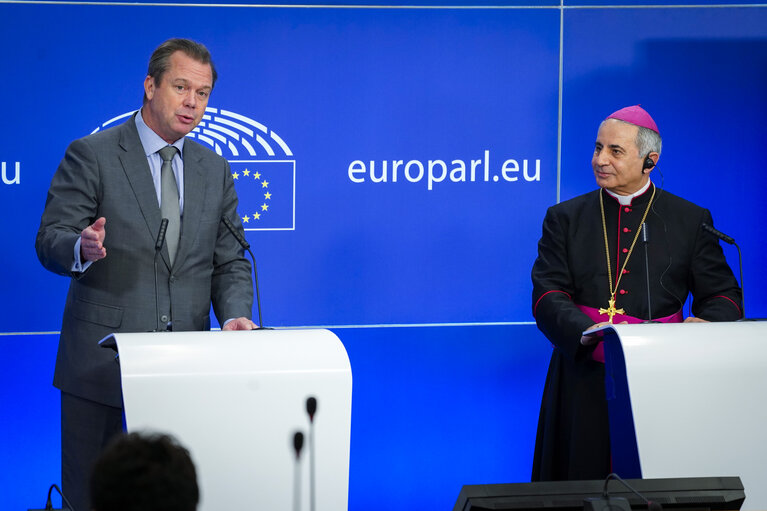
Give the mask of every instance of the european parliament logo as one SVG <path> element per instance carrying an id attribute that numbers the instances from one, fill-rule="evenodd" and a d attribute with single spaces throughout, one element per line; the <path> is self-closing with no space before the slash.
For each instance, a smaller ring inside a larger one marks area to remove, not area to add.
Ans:
<path id="1" fill-rule="evenodd" d="M 226 110 L 208 107 L 199 125 L 187 136 L 208 147 L 229 161 L 239 201 L 239 211 L 245 231 L 274 230 L 295 230 L 295 184 L 296 162 L 288 145 L 273 131 L 263 124 L 245 116 Z M 94 131 L 98 131 L 132 115 L 136 111 L 130 111 L 107 121 Z"/>

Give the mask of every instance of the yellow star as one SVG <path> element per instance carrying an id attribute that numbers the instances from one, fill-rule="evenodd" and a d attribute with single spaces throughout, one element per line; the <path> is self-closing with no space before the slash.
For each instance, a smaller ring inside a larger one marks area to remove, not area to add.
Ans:
<path id="1" fill-rule="evenodd" d="M 243 217 L 242 218 L 243 223 L 247 223 L 249 222 L 249 218 L 247 215 Z"/>
<path id="2" fill-rule="evenodd" d="M 238 179 L 239 175 L 237 172 L 236 172 L 232 173 L 233 180 L 234 179 Z"/>
<path id="3" fill-rule="evenodd" d="M 254 219 L 258 220 L 259 218 L 260 220 L 260 213 L 254 213 L 253 215 Z"/>
<path id="4" fill-rule="evenodd" d="M 268 205 L 265 203 L 261 205 L 262 212 L 263 211 L 267 211 L 268 209 Z"/>
<path id="5" fill-rule="evenodd" d="M 268 188 L 268 183 L 269 185 L 268 181 L 262 181 L 262 188 Z"/>
<path id="6" fill-rule="evenodd" d="M 265 198 L 265 199 L 269 199 L 271 198 L 271 194 L 272 193 L 268 192 L 264 194 Z"/>
<path id="7" fill-rule="evenodd" d="M 254 175 L 254 179 L 258 180 L 259 178 L 260 180 L 260 176 L 261 176 L 259 172 L 256 172 Z"/>
<path id="8" fill-rule="evenodd" d="M 242 171 L 243 176 L 249 176 L 250 171 L 247 169 L 246 169 Z"/>

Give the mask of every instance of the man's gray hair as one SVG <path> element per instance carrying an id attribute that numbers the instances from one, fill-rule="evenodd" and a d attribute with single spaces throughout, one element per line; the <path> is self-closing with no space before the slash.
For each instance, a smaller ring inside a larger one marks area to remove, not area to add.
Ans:
<path id="1" fill-rule="evenodd" d="M 654 151 L 660 155 L 662 147 L 662 140 L 660 135 L 656 132 L 648 128 L 638 126 L 638 133 L 635 142 L 638 148 L 640 158 L 645 156 Z"/>
<path id="2" fill-rule="evenodd" d="M 635 143 L 638 149 L 638 156 L 642 158 L 646 157 L 649 153 L 654 152 L 658 153 L 660 155 L 662 147 L 662 140 L 660 134 L 650 129 L 627 122 L 620 119 L 613 118 L 609 119 L 606 119 L 600 123 L 600 129 L 606 120 L 613 120 L 639 128 L 635 139 Z"/>

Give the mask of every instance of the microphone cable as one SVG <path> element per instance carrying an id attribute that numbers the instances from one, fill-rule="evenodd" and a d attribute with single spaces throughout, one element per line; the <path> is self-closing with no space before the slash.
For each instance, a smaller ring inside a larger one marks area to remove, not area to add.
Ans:
<path id="1" fill-rule="evenodd" d="M 636 495 L 642 499 L 647 505 L 649 511 L 662 511 L 662 505 L 653 501 L 649 500 L 637 491 L 615 473 L 611 473 L 606 477 L 604 485 L 603 494 L 604 497 L 609 497 L 608 490 L 607 491 L 609 481 L 613 479 L 617 480 Z"/>
<path id="2" fill-rule="evenodd" d="M 673 262 L 673 258 L 668 237 L 668 230 L 667 225 L 663 217 L 655 208 L 659 201 L 665 189 L 664 187 L 665 177 L 661 169 L 656 166 L 655 168 L 660 173 L 661 179 L 658 196 L 651 206 L 651 210 L 655 216 L 659 219 L 663 228 L 664 239 L 669 260 L 668 264 L 659 277 L 659 283 L 662 289 L 671 296 L 679 303 L 680 309 L 683 313 L 685 302 L 678 297 L 677 295 L 667 288 L 663 281 L 664 277 L 672 266 Z"/>
<path id="3" fill-rule="evenodd" d="M 52 496 L 52 491 L 55 489 L 60 496 L 64 504 L 68 507 L 69 511 L 77 511 L 71 504 L 65 496 L 61 490 L 56 484 L 52 484 L 49 488 L 48 492 L 45 506 L 44 511 L 51 511 L 55 508 L 53 508 L 51 496 Z"/>

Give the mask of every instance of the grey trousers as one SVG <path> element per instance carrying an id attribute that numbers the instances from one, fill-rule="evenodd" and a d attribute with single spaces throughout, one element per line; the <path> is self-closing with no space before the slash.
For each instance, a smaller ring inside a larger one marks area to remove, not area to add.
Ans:
<path id="1" fill-rule="evenodd" d="M 123 410 L 75 396 L 61 391 L 61 435 L 62 457 L 62 491 L 72 506 L 72 511 L 91 511 L 89 482 L 93 465 L 104 448 L 113 438 L 124 430 Z"/>

